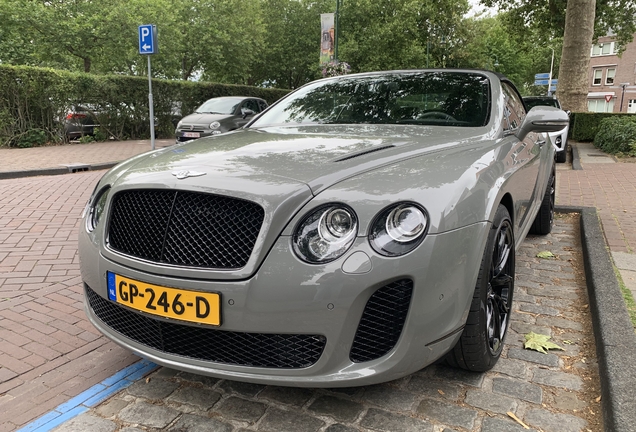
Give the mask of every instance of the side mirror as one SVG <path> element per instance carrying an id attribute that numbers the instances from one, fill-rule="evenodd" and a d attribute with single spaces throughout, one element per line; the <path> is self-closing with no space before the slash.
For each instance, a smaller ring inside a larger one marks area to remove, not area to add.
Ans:
<path id="1" fill-rule="evenodd" d="M 244 119 L 248 116 L 256 114 L 255 113 L 254 111 L 248 108 L 242 108 L 241 110 L 242 114 L 242 118 Z"/>
<path id="2" fill-rule="evenodd" d="M 527 113 L 526 117 L 521 126 L 515 135 L 521 140 L 523 140 L 529 132 L 556 132 L 562 130 L 569 125 L 569 118 L 566 112 L 557 108 L 545 106 L 538 106 L 533 108 Z"/>

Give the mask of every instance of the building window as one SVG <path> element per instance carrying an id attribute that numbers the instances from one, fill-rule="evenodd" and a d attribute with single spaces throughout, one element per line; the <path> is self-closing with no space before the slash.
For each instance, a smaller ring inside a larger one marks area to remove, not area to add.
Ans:
<path id="1" fill-rule="evenodd" d="M 614 84 L 614 80 L 616 69 L 614 68 L 610 68 L 612 69 L 607 69 L 606 76 L 605 84 L 608 85 L 612 85 Z"/>
<path id="2" fill-rule="evenodd" d="M 588 99 L 588 112 L 613 112 L 614 108 L 614 99 L 612 98 L 609 103 L 604 99 Z"/>
<path id="3" fill-rule="evenodd" d="M 600 69 L 596 69 L 594 70 L 593 85 L 601 85 L 602 79 L 602 70 Z"/>
<path id="4" fill-rule="evenodd" d="M 606 43 L 602 43 L 596 44 L 592 46 L 591 55 L 592 56 L 610 55 L 615 53 L 615 42 L 604 42 Z"/>

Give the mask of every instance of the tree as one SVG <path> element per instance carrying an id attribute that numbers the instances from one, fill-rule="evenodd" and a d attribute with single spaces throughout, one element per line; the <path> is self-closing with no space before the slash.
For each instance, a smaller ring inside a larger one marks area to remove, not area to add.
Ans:
<path id="1" fill-rule="evenodd" d="M 347 0 L 343 5 L 341 12 L 340 60 L 347 61 L 355 71 L 426 67 L 427 63 L 432 67 L 443 67 L 448 63 L 452 63 L 451 56 L 456 48 L 457 39 L 454 37 L 461 32 L 463 19 L 469 8 L 467 0 L 456 1 L 452 0 Z"/>
<path id="2" fill-rule="evenodd" d="M 590 47 L 593 41 L 595 9 L 595 0 L 569 0 L 567 9 L 562 56 L 559 71 L 559 83 L 557 94 L 564 109 L 579 112 L 587 111 L 587 99 L 589 75 Z"/>
<path id="3" fill-rule="evenodd" d="M 544 42 L 547 46 L 554 38 L 564 37 L 559 70 L 559 78 L 558 95 L 566 109 L 577 111 L 585 111 L 586 98 L 588 83 L 589 51 L 594 38 L 613 32 L 616 36 L 619 45 L 624 46 L 632 40 L 636 27 L 634 17 L 636 13 L 636 0 L 484 0 L 480 0 L 483 5 L 491 7 L 496 6 L 505 11 L 509 11 L 513 20 L 517 23 L 517 32 L 524 32 L 531 28 L 539 29 L 544 35 Z"/>

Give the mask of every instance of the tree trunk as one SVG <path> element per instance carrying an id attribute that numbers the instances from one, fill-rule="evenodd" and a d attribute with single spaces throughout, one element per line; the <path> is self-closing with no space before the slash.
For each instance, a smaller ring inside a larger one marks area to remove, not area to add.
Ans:
<path id="1" fill-rule="evenodd" d="M 562 52 L 558 78 L 557 94 L 563 109 L 575 112 L 587 112 L 587 96 L 589 87 L 590 73 L 589 69 L 591 45 L 593 40 L 596 0 L 567 0 L 566 19 Z"/>
<path id="2" fill-rule="evenodd" d="M 90 73 L 91 65 L 91 59 L 87 57 L 85 57 L 83 58 L 84 66 L 84 72 L 86 73 Z"/>

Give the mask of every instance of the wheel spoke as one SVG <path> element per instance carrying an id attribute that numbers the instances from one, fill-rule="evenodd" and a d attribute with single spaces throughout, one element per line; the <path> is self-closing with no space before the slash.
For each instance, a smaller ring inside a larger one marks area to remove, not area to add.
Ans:
<path id="1" fill-rule="evenodd" d="M 486 303 L 486 332 L 490 350 L 494 353 L 499 351 L 508 327 L 511 304 L 510 303 L 514 281 L 514 257 L 514 246 L 511 226 L 509 221 L 503 221 L 496 232 L 492 258 L 491 270 Z"/>

